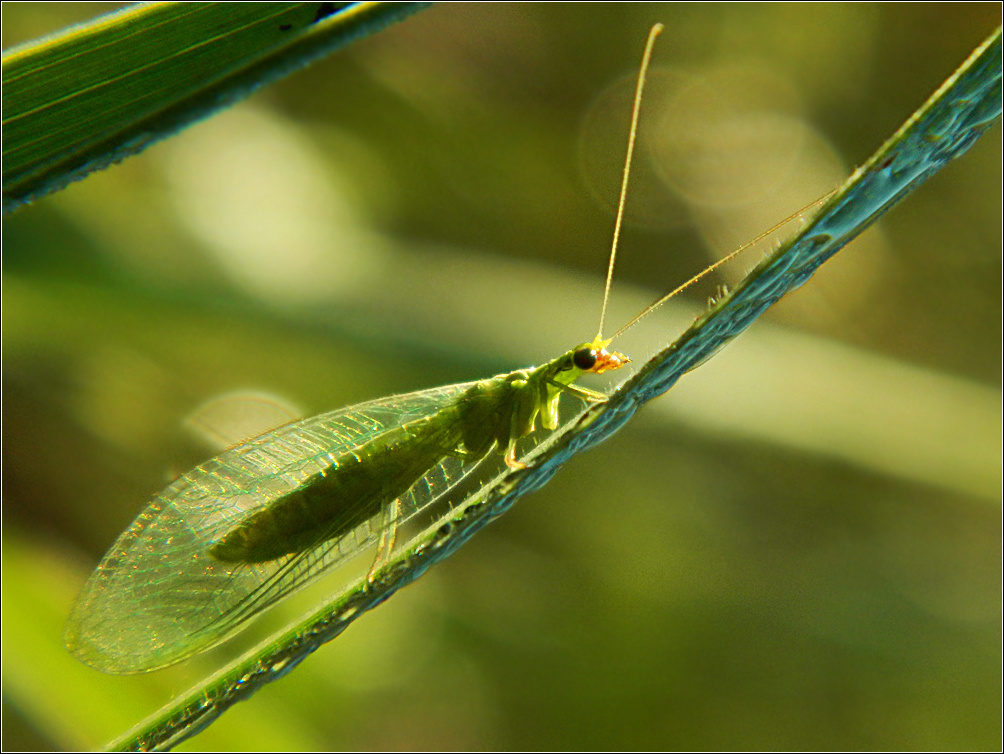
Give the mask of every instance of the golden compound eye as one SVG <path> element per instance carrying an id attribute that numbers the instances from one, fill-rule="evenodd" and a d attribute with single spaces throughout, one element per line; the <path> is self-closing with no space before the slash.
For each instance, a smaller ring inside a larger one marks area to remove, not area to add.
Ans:
<path id="1" fill-rule="evenodd" d="M 588 347 L 583 347 L 574 352 L 573 357 L 573 362 L 576 367 L 584 371 L 589 371 L 595 364 L 597 360 L 597 354 L 595 349 Z"/>

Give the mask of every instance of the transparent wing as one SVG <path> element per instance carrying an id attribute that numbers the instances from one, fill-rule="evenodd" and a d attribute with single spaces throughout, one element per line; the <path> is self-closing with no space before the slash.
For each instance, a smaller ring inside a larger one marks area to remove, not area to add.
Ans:
<path id="1" fill-rule="evenodd" d="M 135 673 L 167 666 L 223 640 L 247 619 L 309 582 L 324 570 L 337 566 L 374 544 L 389 521 L 385 515 L 374 516 L 344 536 L 299 553 L 258 564 L 222 563 L 208 555 L 208 547 L 243 519 L 300 486 L 308 478 L 330 464 L 333 458 L 360 446 L 390 428 L 435 413 L 475 383 L 464 383 L 372 401 L 288 424 L 223 453 L 187 473 L 162 491 L 118 539 L 85 585 L 69 619 L 64 638 L 69 649 L 84 663 L 108 673 Z M 399 502 L 406 513 L 420 510 L 452 487 L 477 465 L 466 467 L 455 458 L 445 458 L 422 477 Z"/>

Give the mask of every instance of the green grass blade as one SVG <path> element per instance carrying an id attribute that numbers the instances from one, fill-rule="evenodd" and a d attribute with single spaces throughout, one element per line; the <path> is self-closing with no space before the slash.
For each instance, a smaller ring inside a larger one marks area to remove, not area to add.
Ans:
<path id="1" fill-rule="evenodd" d="M 999 28 L 834 196 L 800 234 L 757 267 L 733 293 L 719 302 L 671 345 L 658 354 L 606 402 L 589 410 L 527 458 L 529 468 L 504 474 L 446 520 L 419 536 L 377 574 L 373 583 L 359 582 L 290 630 L 270 640 L 111 744 L 116 749 L 169 748 L 202 730 L 233 704 L 247 698 L 266 684 L 283 676 L 321 645 L 338 635 L 359 615 L 377 605 L 463 545 L 476 531 L 505 512 L 518 497 L 541 486 L 573 455 L 609 437 L 626 422 L 643 403 L 665 392 L 684 374 L 700 364 L 788 292 L 800 286 L 827 259 L 898 201 L 953 159 L 964 153 L 1001 115 L 1002 48 Z"/>
<path id="2" fill-rule="evenodd" d="M 191 123 L 248 96 L 255 88 L 284 76 L 356 38 L 370 34 L 423 6 L 411 3 L 156 3 L 123 10 L 52 37 L 7 51 L 3 57 L 3 213 L 7 212 L 135 153 Z"/>

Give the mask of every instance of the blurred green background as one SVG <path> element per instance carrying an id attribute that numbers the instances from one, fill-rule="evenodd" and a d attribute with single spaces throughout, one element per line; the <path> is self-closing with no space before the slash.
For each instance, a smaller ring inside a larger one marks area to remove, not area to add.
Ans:
<path id="1" fill-rule="evenodd" d="M 897 128 L 1000 21 L 998 4 L 857 5 L 480 4 L 436 6 L 353 46 L 142 153 L 13 214 L 3 221 L 3 748 L 93 748 L 116 736 L 248 645 L 248 636 L 173 668 L 138 677 L 106 677 L 77 663 L 61 646 L 62 627 L 76 592 L 112 541 L 165 482 L 212 453 L 184 433 L 183 420 L 206 401 L 234 391 L 265 391 L 313 413 L 387 394 L 466 380 L 544 361 L 595 332 L 636 65 L 651 23 L 667 25 L 656 51 L 609 321 L 615 325 L 716 258 L 834 188 Z M 998 126 L 719 355 L 641 413 L 615 439 L 569 463 L 554 480 L 441 565 L 181 749 L 997 749 L 1001 742 L 1001 132 Z M 759 247 L 723 275 L 632 330 L 617 346 L 641 361 L 677 336 L 722 281 L 736 281 L 763 256 Z M 116 8 L 110 4 L 4 4 L 4 48 Z"/>

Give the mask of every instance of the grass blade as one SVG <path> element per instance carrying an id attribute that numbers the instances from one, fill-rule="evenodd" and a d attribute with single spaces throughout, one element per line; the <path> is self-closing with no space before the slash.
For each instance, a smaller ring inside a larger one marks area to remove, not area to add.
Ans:
<path id="1" fill-rule="evenodd" d="M 8 51 L 3 55 L 3 213 L 141 151 L 152 143 L 251 94 L 258 87 L 282 77 L 361 36 L 368 35 L 422 7 L 413 3 L 153 3 L 118 12 L 43 40 Z"/>

